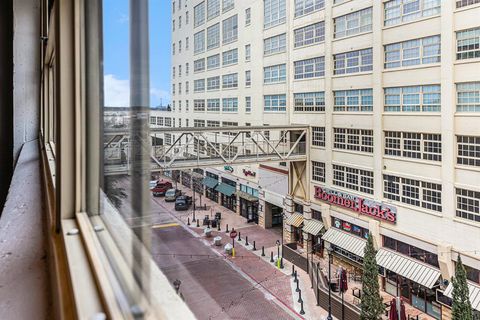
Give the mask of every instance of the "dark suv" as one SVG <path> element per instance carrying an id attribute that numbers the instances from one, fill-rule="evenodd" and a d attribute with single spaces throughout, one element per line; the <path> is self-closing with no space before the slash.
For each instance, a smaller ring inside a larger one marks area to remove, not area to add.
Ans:
<path id="1" fill-rule="evenodd" d="M 175 203 L 175 210 L 180 211 L 188 210 L 190 206 L 192 203 L 192 197 L 183 195 L 176 198 Z"/>

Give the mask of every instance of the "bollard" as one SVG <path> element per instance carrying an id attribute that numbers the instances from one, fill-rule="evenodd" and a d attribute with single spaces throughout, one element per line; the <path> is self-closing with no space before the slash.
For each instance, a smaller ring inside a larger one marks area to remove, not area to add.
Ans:
<path id="1" fill-rule="evenodd" d="M 296 286 L 296 290 L 294 291 L 299 292 L 300 291 L 298 278 L 297 277 Z"/>
<path id="2" fill-rule="evenodd" d="M 208 220 L 207 225 L 208 228 L 210 228 L 210 220 Z"/>
<path id="3" fill-rule="evenodd" d="M 261 256 L 264 257 L 265 255 L 264 246 L 262 246 L 262 251 Z"/>
<path id="4" fill-rule="evenodd" d="M 218 221 L 217 224 L 217 230 L 220 231 L 221 231 L 220 221 Z"/>
<path id="5" fill-rule="evenodd" d="M 296 269 L 295 271 L 294 280 L 296 282 L 298 282 L 297 273 Z"/>
<path id="6" fill-rule="evenodd" d="M 271 251 L 271 255 L 270 262 L 273 263 L 274 262 L 273 257 L 273 251 Z"/>
<path id="7" fill-rule="evenodd" d="M 229 233 L 228 223 L 227 225 L 226 223 L 226 233 Z"/>
<path id="8" fill-rule="evenodd" d="M 253 242 L 253 249 L 251 250 L 256 251 L 257 249 L 256 248 L 256 244 L 254 240 Z"/>
<path id="9" fill-rule="evenodd" d="M 301 303 L 301 307 L 300 314 L 302 315 L 306 314 L 305 313 L 303 306 L 303 301 L 299 302 Z"/>
<path id="10" fill-rule="evenodd" d="M 188 216 L 187 221 L 187 225 L 190 226 L 190 219 Z"/>
<path id="11" fill-rule="evenodd" d="M 291 276 L 293 277 L 295 274 L 295 265 L 292 264 L 292 272 Z"/>
<path id="12" fill-rule="evenodd" d="M 197 222 L 196 227 L 200 227 L 198 218 L 196 221 Z"/>
<path id="13" fill-rule="evenodd" d="M 284 269 L 283 260 L 283 255 L 280 259 L 280 269 Z"/>
<path id="14" fill-rule="evenodd" d="M 246 240 L 245 245 L 248 246 L 249 245 L 248 240 L 248 236 L 245 237 Z"/>
<path id="15" fill-rule="evenodd" d="M 299 298 L 297 302 L 299 303 L 303 302 L 301 295 L 301 290 L 297 293 L 299 294 Z"/>
<path id="16" fill-rule="evenodd" d="M 239 230 L 238 235 L 238 241 L 241 241 L 241 233 Z"/>

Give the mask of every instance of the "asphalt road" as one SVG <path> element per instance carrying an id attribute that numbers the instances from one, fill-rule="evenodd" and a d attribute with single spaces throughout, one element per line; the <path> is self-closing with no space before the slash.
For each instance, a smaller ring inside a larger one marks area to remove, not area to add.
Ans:
<path id="1" fill-rule="evenodd" d="M 149 215 L 150 221 L 147 225 L 138 219 L 130 217 L 128 199 L 124 199 L 122 213 L 127 221 L 132 227 L 141 228 L 152 228 L 152 239 L 151 244 L 152 256 L 160 268 L 172 283 L 176 279 L 181 280 L 180 292 L 188 305 L 198 319 L 252 319 L 271 320 L 295 319 L 284 307 L 274 301 L 274 297 L 262 290 L 261 285 L 255 283 L 236 270 L 227 260 L 212 249 L 207 241 L 197 235 L 172 215 L 173 203 L 166 203 L 163 198 L 152 198 L 151 209 Z M 121 182 L 128 194 L 128 181 Z"/>

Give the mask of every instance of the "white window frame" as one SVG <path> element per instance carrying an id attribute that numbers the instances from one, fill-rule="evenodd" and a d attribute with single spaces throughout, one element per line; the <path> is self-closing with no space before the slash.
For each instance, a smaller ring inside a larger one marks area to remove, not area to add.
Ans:
<path id="1" fill-rule="evenodd" d="M 334 18 L 334 38 L 338 39 L 358 34 L 372 31 L 372 7 L 370 7 L 341 16 Z"/>
<path id="2" fill-rule="evenodd" d="M 334 91 L 334 112 L 373 112 L 373 89 L 355 89 L 353 90 L 338 90 Z"/>
<path id="3" fill-rule="evenodd" d="M 284 94 L 278 94 L 274 95 L 264 95 L 264 112 L 286 112 L 286 95 Z"/>
<path id="4" fill-rule="evenodd" d="M 363 169 L 348 167 L 344 165 L 336 164 L 332 165 L 333 178 L 332 182 L 335 186 L 364 193 L 366 194 L 373 195 L 374 191 L 374 172 L 372 171 Z"/>
<path id="5" fill-rule="evenodd" d="M 294 79 L 296 80 L 316 78 L 325 77 L 325 57 L 323 56 L 321 57 L 317 57 L 296 61 L 294 61 Z"/>
<path id="6" fill-rule="evenodd" d="M 384 48 L 385 53 L 384 58 L 384 68 L 387 69 L 405 67 L 436 63 L 441 63 L 441 39 L 439 34 L 432 36 L 395 43 L 385 45 Z"/>
<path id="7" fill-rule="evenodd" d="M 194 54 L 197 54 L 205 52 L 205 30 L 202 30 L 194 34 Z"/>
<path id="8" fill-rule="evenodd" d="M 286 0 L 264 0 L 264 29 L 272 28 L 273 27 L 282 24 L 286 22 Z"/>
<path id="9" fill-rule="evenodd" d="M 393 0 L 384 3 L 384 26 L 390 26 L 397 25 L 411 21 L 418 20 L 422 18 L 436 15 L 440 14 L 441 6 L 441 0 Z"/>
<path id="10" fill-rule="evenodd" d="M 344 75 L 357 73 L 364 72 L 371 72 L 373 69 L 373 52 L 372 48 L 363 49 L 347 52 L 336 54 L 334 56 L 334 75 Z M 355 65 L 352 64 L 356 61 Z"/>
<path id="11" fill-rule="evenodd" d="M 384 112 L 441 112 L 441 85 L 424 85 L 422 86 L 389 87 L 384 89 Z M 430 99 L 434 98 L 439 100 L 434 103 L 427 103 L 429 98 Z"/>
<path id="12" fill-rule="evenodd" d="M 280 53 L 282 53 L 286 51 L 286 44 L 287 40 L 286 37 L 286 33 L 281 34 L 277 35 L 264 39 L 264 54 L 265 56 Z"/>
<path id="13" fill-rule="evenodd" d="M 238 98 L 223 98 L 222 101 L 222 112 L 234 113 L 238 112 Z"/>
<path id="14" fill-rule="evenodd" d="M 306 92 L 294 93 L 294 112 L 325 112 L 325 94 L 322 90 L 318 92 Z"/>
<path id="15" fill-rule="evenodd" d="M 325 38 L 325 20 L 317 23 L 311 24 L 294 30 L 294 48 L 298 48 L 310 45 L 324 42 Z"/>
<path id="16" fill-rule="evenodd" d="M 312 171 L 312 180 L 315 181 L 324 183 L 325 181 L 326 176 L 325 163 L 323 162 L 315 161 L 311 161 Z"/>
<path id="17" fill-rule="evenodd" d="M 324 9 L 325 5 L 325 0 L 295 0 L 295 10 L 294 17 L 296 18 Z"/>
<path id="18" fill-rule="evenodd" d="M 457 153 L 457 165 L 467 166 L 480 167 L 480 136 L 466 135 L 456 135 Z"/>
<path id="19" fill-rule="evenodd" d="M 207 28 L 207 51 L 213 49 L 218 48 L 220 45 L 220 23 L 217 23 Z"/>
<path id="20" fill-rule="evenodd" d="M 238 15 L 234 15 L 222 21 L 222 44 L 228 44 L 237 41 L 238 37 Z"/>
<path id="21" fill-rule="evenodd" d="M 194 28 L 195 28 L 205 23 L 205 3 L 204 1 L 195 6 L 194 9 Z"/>
<path id="22" fill-rule="evenodd" d="M 280 65 L 275 65 L 264 67 L 264 84 L 281 83 L 286 81 L 286 64 L 278 64 Z"/>
<path id="23" fill-rule="evenodd" d="M 347 150 L 357 152 L 373 153 L 374 149 L 373 134 L 373 130 L 369 129 L 345 128 L 339 128 L 335 127 L 333 130 L 334 142 L 333 149 L 340 150 Z"/>

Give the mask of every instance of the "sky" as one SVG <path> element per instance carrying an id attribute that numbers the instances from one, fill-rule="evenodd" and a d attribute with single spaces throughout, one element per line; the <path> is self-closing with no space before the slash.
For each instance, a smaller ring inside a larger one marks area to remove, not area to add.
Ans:
<path id="1" fill-rule="evenodd" d="M 104 21 L 104 74 L 105 106 L 129 106 L 129 0 L 103 0 Z M 150 56 L 150 100 L 151 106 L 167 105 L 170 101 L 170 81 L 171 25 L 171 0 L 149 0 Z"/>

